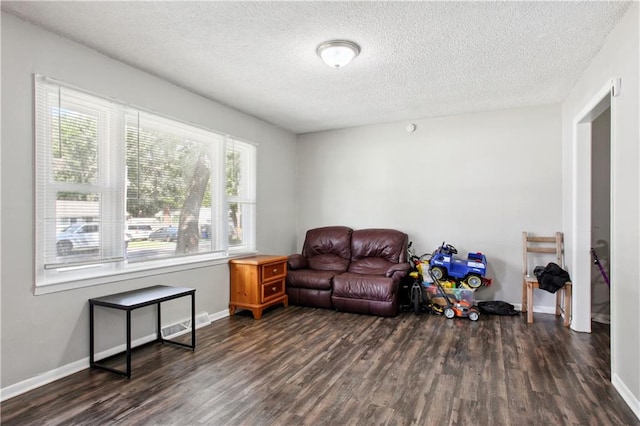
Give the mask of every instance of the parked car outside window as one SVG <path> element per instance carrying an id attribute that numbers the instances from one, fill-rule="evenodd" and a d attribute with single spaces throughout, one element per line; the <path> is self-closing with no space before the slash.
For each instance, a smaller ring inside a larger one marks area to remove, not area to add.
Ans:
<path id="1" fill-rule="evenodd" d="M 71 254 L 75 251 L 86 250 L 95 250 L 99 248 L 100 241 L 99 228 L 99 223 L 81 223 L 79 224 L 72 224 L 56 235 L 56 246 L 59 257 Z"/>
<path id="2" fill-rule="evenodd" d="M 129 224 L 127 228 L 127 232 L 131 237 L 131 241 L 140 240 L 148 240 L 152 232 L 152 229 L 150 225 Z"/>
<path id="3" fill-rule="evenodd" d="M 178 233 L 178 227 L 163 227 L 151 233 L 148 238 L 151 241 L 177 241 Z"/>

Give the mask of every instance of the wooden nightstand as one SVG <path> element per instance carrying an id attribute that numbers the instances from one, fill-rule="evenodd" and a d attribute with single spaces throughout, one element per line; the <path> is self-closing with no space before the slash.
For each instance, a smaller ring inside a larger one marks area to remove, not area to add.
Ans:
<path id="1" fill-rule="evenodd" d="M 251 257 L 229 260 L 230 274 L 230 295 L 229 312 L 233 316 L 238 308 L 251 310 L 255 319 L 260 319 L 265 308 L 281 303 L 288 308 L 288 297 L 285 293 L 285 281 L 287 270 L 287 256 L 258 255 Z"/>

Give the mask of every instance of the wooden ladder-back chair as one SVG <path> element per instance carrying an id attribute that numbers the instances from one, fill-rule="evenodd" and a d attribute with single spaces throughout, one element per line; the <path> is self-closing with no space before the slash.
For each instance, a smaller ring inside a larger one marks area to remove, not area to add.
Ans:
<path id="1" fill-rule="evenodd" d="M 533 269 L 536 265 L 529 265 L 529 261 L 537 254 L 546 255 L 555 255 L 555 259 L 548 261 L 553 261 L 563 268 L 565 268 L 564 261 L 564 253 L 563 234 L 560 232 L 556 232 L 555 236 L 535 236 L 523 231 L 523 273 L 522 296 L 522 312 L 527 312 L 527 323 L 533 323 L 533 288 L 539 288 L 539 284 L 536 277 L 533 273 Z M 564 312 L 564 325 L 569 327 L 571 318 L 572 283 L 568 282 L 556 292 L 556 301 L 555 314 L 559 315 Z M 542 266 L 545 266 L 547 262 L 538 265 Z"/>

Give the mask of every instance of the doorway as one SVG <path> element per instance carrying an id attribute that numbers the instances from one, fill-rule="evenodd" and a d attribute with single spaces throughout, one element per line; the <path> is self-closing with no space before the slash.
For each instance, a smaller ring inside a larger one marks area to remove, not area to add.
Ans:
<path id="1" fill-rule="evenodd" d="M 596 141 L 596 152 L 599 156 L 600 150 L 607 149 L 609 157 L 608 164 L 611 164 L 610 155 L 615 133 L 615 125 L 611 119 L 614 111 L 611 100 L 612 82 L 608 82 L 586 105 L 573 121 L 573 138 L 571 150 L 573 169 L 570 196 L 572 200 L 569 229 L 564 230 L 570 234 L 569 253 L 572 280 L 574 284 L 579 283 L 585 284 L 574 286 L 571 329 L 582 332 L 591 332 L 592 310 L 592 283 L 593 263 L 591 249 L 593 247 L 592 236 L 597 240 L 607 241 L 607 249 L 614 246 L 611 239 L 611 206 L 603 208 L 601 198 L 607 198 L 607 205 L 611 200 L 610 182 L 602 184 L 601 174 L 606 172 L 609 181 L 611 174 L 610 165 L 607 172 L 602 171 L 602 164 L 607 160 L 597 161 L 594 172 L 593 157 L 593 132 L 600 134 L 608 133 L 609 137 L 602 137 L 600 141 Z M 608 118 L 609 130 L 603 130 L 603 123 Z M 607 260 L 614 258 L 615 253 L 607 253 Z M 594 185 L 599 188 L 594 202 Z M 599 228 L 597 233 L 592 229 L 595 223 Z M 595 222 L 591 219 L 593 215 L 598 215 Z M 615 325 L 612 320 L 611 326 L 612 332 Z M 608 187 L 602 190 L 599 186 Z M 607 235 L 601 238 L 602 233 Z"/>
<path id="2" fill-rule="evenodd" d="M 612 221 L 614 205 L 612 201 L 612 161 L 615 142 L 615 103 L 612 102 L 614 81 L 607 83 L 575 118 L 573 124 L 572 159 L 573 157 L 571 227 L 571 275 L 574 283 L 572 329 L 578 331 L 591 333 L 592 329 L 592 321 L 598 329 L 602 329 L 598 322 L 609 322 L 610 347 L 608 364 L 614 372 L 616 316 L 609 313 L 615 312 L 615 283 L 611 289 L 605 284 L 598 268 L 594 265 L 591 248 L 595 249 L 596 254 L 601 258 L 605 272 L 609 275 L 611 260 L 615 259 L 614 228 Z"/>
<path id="3" fill-rule="evenodd" d="M 611 204 L 611 108 L 609 107 L 599 116 L 594 119 L 591 124 L 591 246 L 594 263 L 591 269 L 591 319 L 596 322 L 610 324 L 610 294 L 609 290 L 610 270 Z"/>

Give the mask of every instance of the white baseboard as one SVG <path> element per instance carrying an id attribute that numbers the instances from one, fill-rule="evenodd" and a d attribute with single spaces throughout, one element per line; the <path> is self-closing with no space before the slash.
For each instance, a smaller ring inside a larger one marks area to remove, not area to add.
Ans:
<path id="1" fill-rule="evenodd" d="M 555 314 L 555 306 L 536 306 L 534 305 L 533 313 Z M 522 304 L 513 304 L 515 309 L 519 311 L 522 311 Z"/>
<path id="2" fill-rule="evenodd" d="M 615 373 L 612 377 L 612 383 L 614 387 L 622 397 L 627 404 L 631 409 L 640 421 L 640 400 L 637 399 L 624 383 Z"/>
<path id="3" fill-rule="evenodd" d="M 600 313 L 592 313 L 592 321 L 605 324 L 610 324 L 610 314 Z"/>
<path id="4" fill-rule="evenodd" d="M 534 307 L 533 312 L 536 313 L 555 314 L 555 305 L 553 306 L 544 306 L 534 305 Z M 514 306 L 514 309 L 518 311 L 522 311 L 522 304 L 520 303 L 515 303 L 507 302 L 510 303 Z M 476 304 L 478 302 L 484 301 L 483 299 L 475 299 Z"/>
<path id="5" fill-rule="evenodd" d="M 228 309 L 225 309 L 225 310 L 210 314 L 209 317 L 210 321 L 213 322 L 218 320 L 229 316 L 229 313 Z"/>
<path id="6" fill-rule="evenodd" d="M 33 377 L 0 389 L 0 402 L 10 399 L 24 393 L 89 368 L 89 356 L 71 363 L 43 373 Z M 126 344 L 120 345 L 95 354 L 96 361 L 126 351 Z M 153 341 L 157 338 L 155 333 L 137 339 L 132 342 L 132 347 L 139 346 Z M 209 314 L 209 318 L 212 322 L 219 319 L 230 316 L 227 309 L 213 314 Z M 197 329 L 209 324 L 196 325 Z"/>
<path id="7" fill-rule="evenodd" d="M 4 401 L 39 387 L 50 383 L 83 370 L 89 368 L 89 356 L 85 358 L 38 375 L 29 379 L 14 384 L 0 390 L 0 401 Z M 95 354 L 95 359 L 98 360 L 117 354 L 126 350 L 126 343 Z M 152 341 L 156 339 L 155 333 L 132 341 L 132 347 L 138 346 Z"/>

